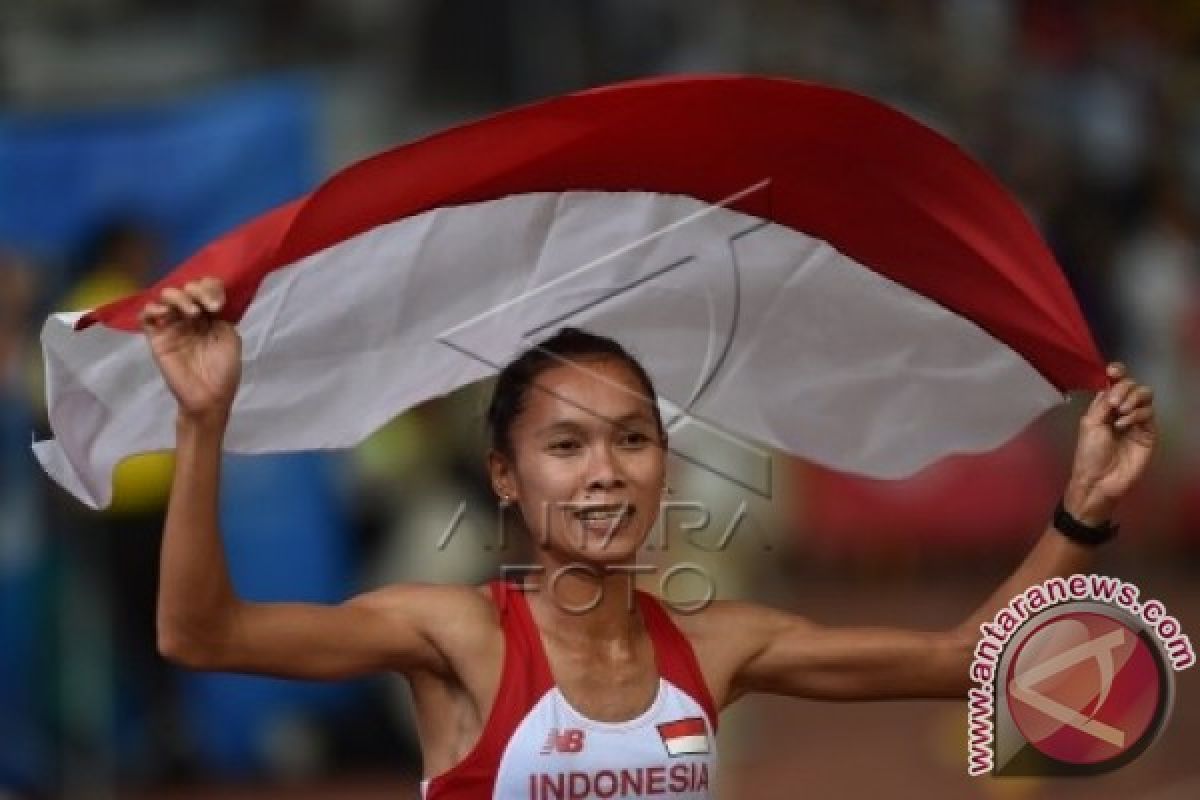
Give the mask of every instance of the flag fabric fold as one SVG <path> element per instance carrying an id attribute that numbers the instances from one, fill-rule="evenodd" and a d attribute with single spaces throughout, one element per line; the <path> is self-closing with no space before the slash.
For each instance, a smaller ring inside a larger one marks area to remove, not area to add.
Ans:
<path id="1" fill-rule="evenodd" d="M 86 313 L 51 315 L 42 332 L 52 439 L 33 444 L 41 464 L 54 479 L 92 508 L 108 505 L 112 467 L 127 455 L 174 446 L 173 402 L 138 331 L 137 310 L 159 290 L 210 274 L 225 280 L 231 301 L 224 313 L 243 336 L 243 377 L 225 441 L 227 450 L 250 453 L 353 446 L 399 412 L 493 374 L 513 356 L 567 324 L 614 336 L 643 360 L 675 425 L 703 420 L 740 437 L 840 469 L 877 477 L 904 477 L 948 453 L 983 450 L 1002 444 L 1073 389 L 1105 386 L 1104 366 L 1061 271 L 1022 209 L 986 171 L 945 138 L 896 111 L 854 93 L 782 79 L 706 76 L 637 81 L 531 104 L 385 152 L 340 172 L 310 194 L 264 215 L 210 244 L 149 290 Z"/>

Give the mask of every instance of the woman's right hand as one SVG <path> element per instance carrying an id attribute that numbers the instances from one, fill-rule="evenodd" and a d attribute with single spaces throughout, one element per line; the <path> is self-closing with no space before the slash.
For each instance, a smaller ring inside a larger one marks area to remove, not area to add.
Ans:
<path id="1" fill-rule="evenodd" d="M 226 302 L 223 283 L 218 279 L 209 277 L 190 282 L 183 287 L 163 289 L 158 300 L 152 300 L 143 307 L 139 318 L 154 358 L 183 415 L 199 417 L 227 417 L 232 407 L 240 379 L 241 363 L 241 339 L 234 326 L 216 316 Z"/>

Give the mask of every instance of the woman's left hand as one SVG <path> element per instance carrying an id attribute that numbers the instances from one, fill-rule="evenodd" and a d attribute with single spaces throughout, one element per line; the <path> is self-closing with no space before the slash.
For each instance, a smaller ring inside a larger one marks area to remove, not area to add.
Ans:
<path id="1" fill-rule="evenodd" d="M 1124 364 L 1111 363 L 1106 370 L 1114 385 L 1098 393 L 1081 420 L 1073 468 L 1064 501 L 1067 511 L 1086 525 L 1100 525 L 1110 520 L 1117 505 L 1145 470 L 1157 440 L 1157 433 L 1152 390 L 1127 377 Z"/>

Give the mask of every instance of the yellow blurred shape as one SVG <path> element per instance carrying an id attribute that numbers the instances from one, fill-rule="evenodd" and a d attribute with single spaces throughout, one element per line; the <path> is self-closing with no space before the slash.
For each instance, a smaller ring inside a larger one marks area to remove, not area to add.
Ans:
<path id="1" fill-rule="evenodd" d="M 125 459 L 115 467 L 113 478 L 113 500 L 107 511 L 117 514 L 130 514 L 151 513 L 164 507 L 168 498 L 174 469 L 174 454 L 169 451 L 135 455 Z"/>
<path id="2" fill-rule="evenodd" d="M 939 711 L 932 730 L 931 741 L 937 760 L 951 768 L 959 768 L 965 773 L 967 768 L 968 726 L 967 709 L 965 704 L 956 704 Z M 978 785 L 985 796 L 999 800 L 1022 800 L 1037 797 L 1043 781 L 1036 777 L 1007 777 L 997 778 L 990 775 L 971 779 Z"/>

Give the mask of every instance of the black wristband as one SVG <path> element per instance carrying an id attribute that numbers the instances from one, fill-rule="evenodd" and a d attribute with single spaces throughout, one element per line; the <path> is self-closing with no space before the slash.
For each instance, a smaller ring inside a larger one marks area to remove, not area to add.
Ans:
<path id="1" fill-rule="evenodd" d="M 1083 545 L 1094 547 L 1107 542 L 1115 536 L 1119 529 L 1119 525 L 1109 521 L 1097 526 L 1088 525 L 1075 518 L 1065 508 L 1061 499 L 1055 510 L 1053 520 L 1053 527 L 1069 539 Z"/>

